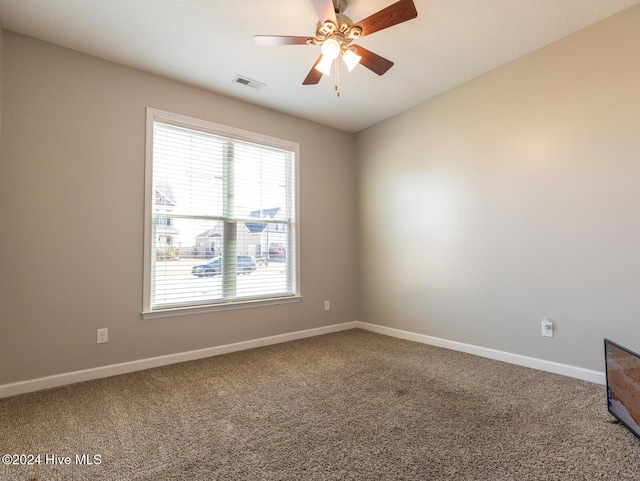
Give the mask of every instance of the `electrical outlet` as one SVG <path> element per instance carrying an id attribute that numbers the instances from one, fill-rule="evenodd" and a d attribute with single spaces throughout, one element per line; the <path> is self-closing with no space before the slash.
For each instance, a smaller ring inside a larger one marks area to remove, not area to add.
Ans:
<path id="1" fill-rule="evenodd" d="M 329 311 L 330 309 L 330 302 L 331 301 L 328 300 L 324 301 L 324 307 L 325 311 Z"/>
<path id="2" fill-rule="evenodd" d="M 554 336 L 553 327 L 553 321 L 550 317 L 545 317 L 542 321 L 542 336 L 545 337 L 552 337 Z"/>
<path id="3" fill-rule="evenodd" d="M 108 341 L 108 328 L 101 328 L 97 330 L 97 343 L 107 343 Z"/>

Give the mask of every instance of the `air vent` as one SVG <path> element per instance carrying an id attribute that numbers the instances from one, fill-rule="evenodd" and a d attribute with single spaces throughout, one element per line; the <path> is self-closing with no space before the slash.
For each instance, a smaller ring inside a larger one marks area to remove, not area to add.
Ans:
<path id="1" fill-rule="evenodd" d="M 263 86 L 264 88 L 265 84 L 248 78 L 240 75 L 238 75 L 233 79 L 234 83 L 253 88 L 253 89 L 260 90 Z"/>

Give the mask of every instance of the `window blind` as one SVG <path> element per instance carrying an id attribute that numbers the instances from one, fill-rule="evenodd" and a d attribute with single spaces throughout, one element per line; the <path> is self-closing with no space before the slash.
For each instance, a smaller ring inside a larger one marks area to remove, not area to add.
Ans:
<path id="1" fill-rule="evenodd" d="M 256 299 L 268 299 L 296 295 L 296 177 L 295 173 L 297 145 L 287 142 L 199 121 L 156 116 L 150 116 L 151 147 L 148 151 L 147 180 L 148 271 L 147 275 L 148 311 L 181 307 L 226 304 Z"/>

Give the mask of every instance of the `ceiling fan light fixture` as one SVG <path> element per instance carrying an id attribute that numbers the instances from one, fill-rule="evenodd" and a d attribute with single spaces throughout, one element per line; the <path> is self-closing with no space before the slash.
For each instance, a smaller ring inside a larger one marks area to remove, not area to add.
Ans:
<path id="1" fill-rule="evenodd" d="M 348 48 L 342 55 L 342 59 L 350 72 L 359 64 L 362 58 L 361 56 L 356 54 L 354 50 Z"/>
<path id="2" fill-rule="evenodd" d="M 336 59 L 340 55 L 341 47 L 340 43 L 334 38 L 327 38 L 323 43 L 321 49 L 323 56 L 332 60 Z"/>
<path id="3" fill-rule="evenodd" d="M 315 67 L 315 69 L 319 71 L 323 74 L 329 76 L 331 72 L 331 68 L 333 63 L 333 59 L 325 55 L 323 55 L 320 61 Z"/>
<path id="4" fill-rule="evenodd" d="M 310 0 L 317 14 L 318 21 L 315 36 L 287 36 L 257 35 L 253 37 L 258 45 L 312 45 L 321 47 L 321 54 L 303 81 L 302 85 L 317 85 L 324 74 L 330 77 L 333 63 L 340 55 L 351 72 L 359 63 L 377 75 L 383 75 L 393 66 L 393 62 L 362 47 L 350 44 L 360 38 L 416 18 L 418 14 L 413 0 L 397 0 L 392 4 L 357 22 L 343 14 L 349 0 Z M 337 85 L 340 68 L 336 65 L 335 73 L 336 79 L 336 92 L 340 95 Z"/>

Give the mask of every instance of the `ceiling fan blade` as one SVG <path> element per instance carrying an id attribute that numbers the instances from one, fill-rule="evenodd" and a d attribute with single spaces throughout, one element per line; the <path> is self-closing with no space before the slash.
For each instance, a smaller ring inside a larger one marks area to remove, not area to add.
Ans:
<path id="1" fill-rule="evenodd" d="M 311 85 L 318 84 L 323 74 L 315 68 L 322 59 L 322 55 L 320 55 L 314 64 L 307 76 L 303 82 L 303 85 Z"/>
<path id="2" fill-rule="evenodd" d="M 379 75 L 382 75 L 388 71 L 395 63 L 370 51 L 360 46 L 356 46 L 357 54 L 361 56 L 360 64 L 364 66 Z"/>
<path id="3" fill-rule="evenodd" d="M 309 37 L 293 36 L 283 36 L 261 35 L 254 35 L 254 39 L 257 45 L 262 46 L 270 46 L 293 45 L 306 45 Z"/>
<path id="4" fill-rule="evenodd" d="M 335 25 L 337 22 L 333 0 L 311 0 L 314 7 L 318 15 L 321 24 L 328 20 L 332 21 Z"/>
<path id="5" fill-rule="evenodd" d="M 409 20 L 417 17 L 417 11 L 415 6 L 413 0 L 401 0 L 383 9 L 359 22 L 354 25 L 361 28 L 362 32 L 361 36 L 369 35 L 376 32 Z"/>

